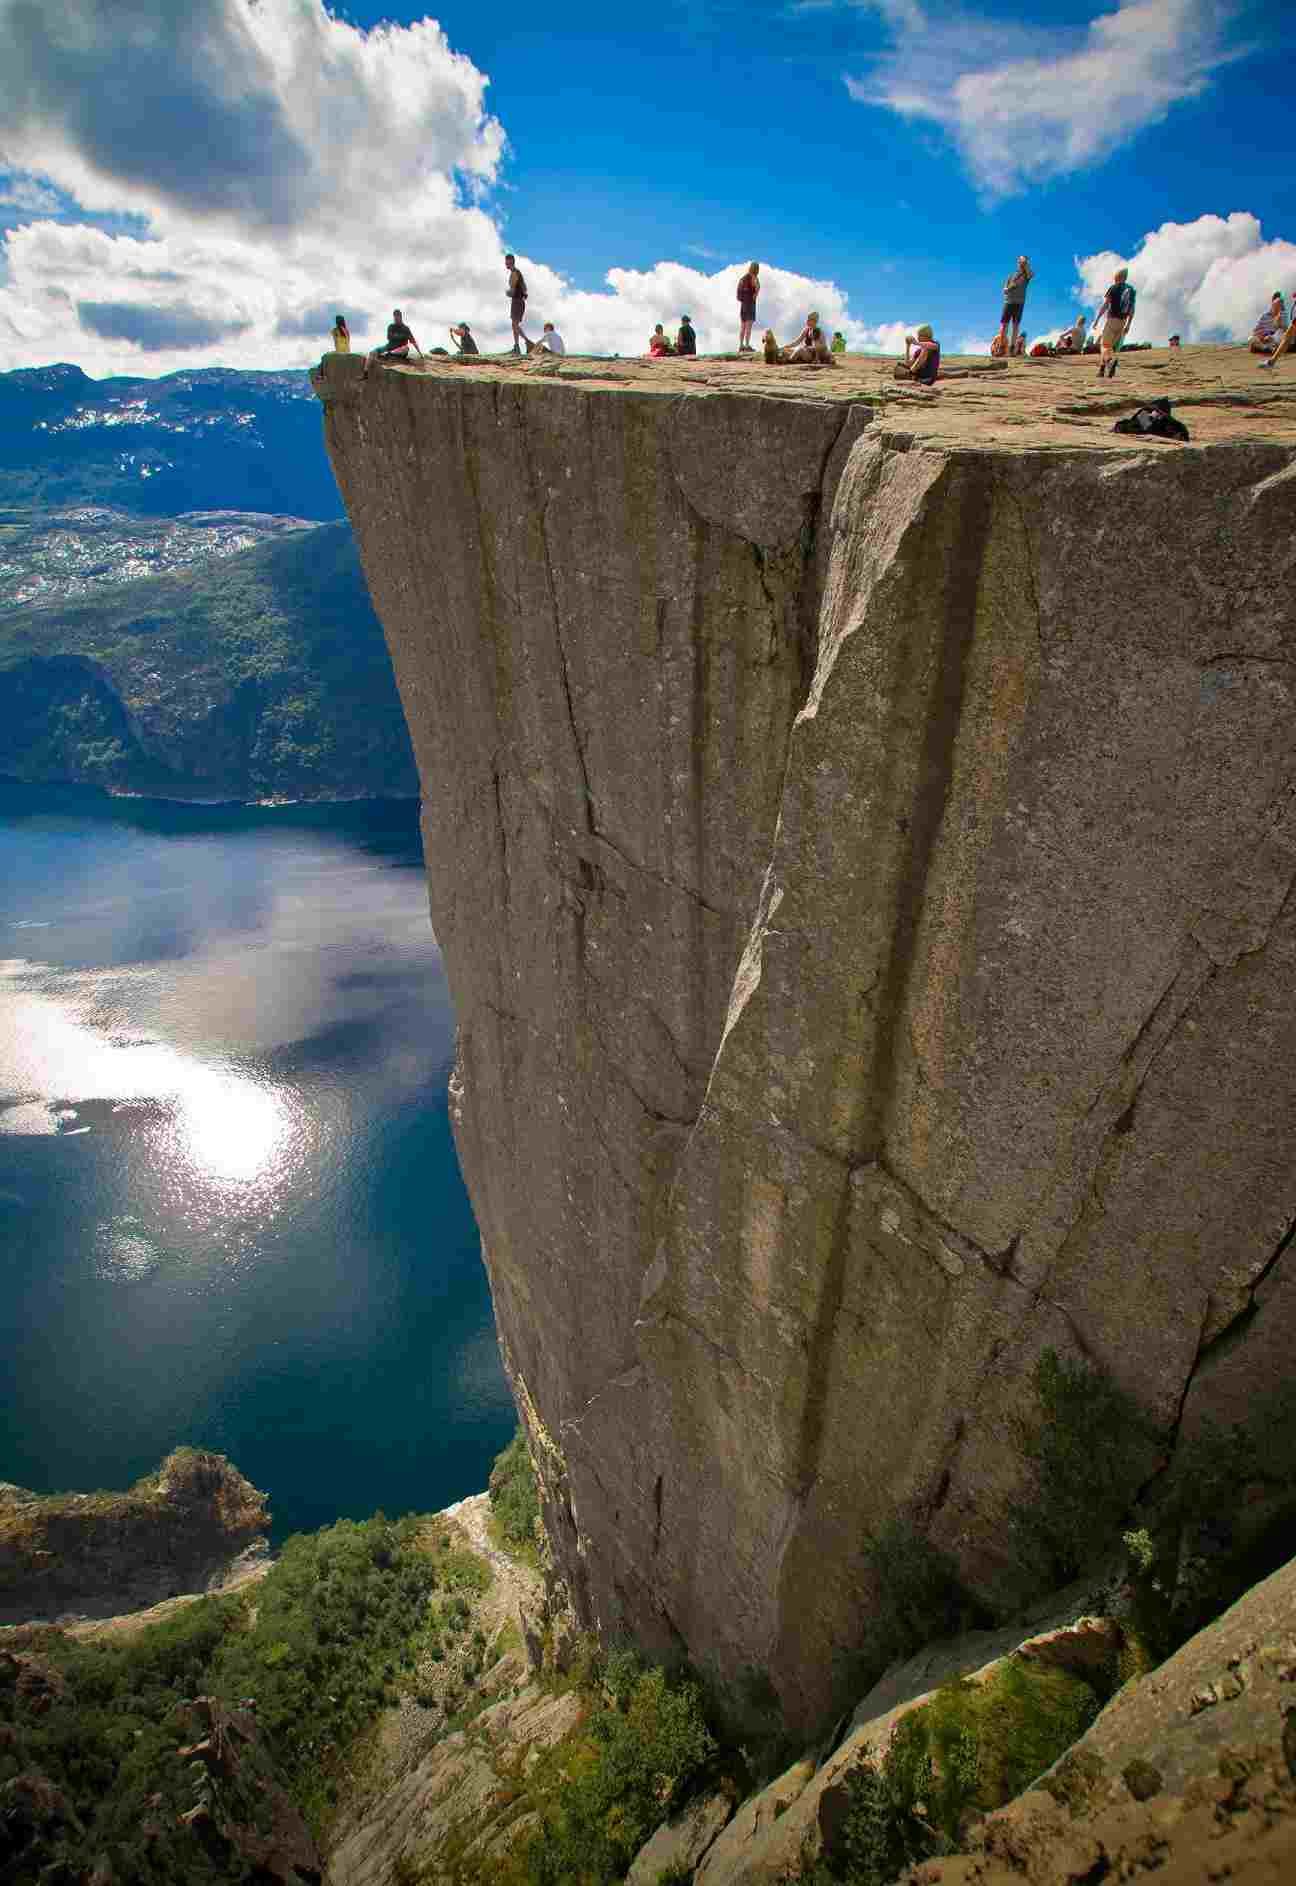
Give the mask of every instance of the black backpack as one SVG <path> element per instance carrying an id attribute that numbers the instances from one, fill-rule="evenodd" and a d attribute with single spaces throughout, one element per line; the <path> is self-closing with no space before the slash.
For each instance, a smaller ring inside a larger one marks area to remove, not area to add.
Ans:
<path id="1" fill-rule="evenodd" d="M 1163 396 L 1139 408 L 1132 414 L 1115 422 L 1113 429 L 1116 433 L 1164 438 L 1188 442 L 1190 435 L 1186 426 L 1171 416 L 1171 401 Z"/>

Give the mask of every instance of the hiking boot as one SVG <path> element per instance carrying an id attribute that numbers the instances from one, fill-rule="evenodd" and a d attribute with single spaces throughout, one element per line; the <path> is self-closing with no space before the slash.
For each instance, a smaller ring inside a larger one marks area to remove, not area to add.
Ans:
<path id="1" fill-rule="evenodd" d="M 515 343 L 511 351 L 513 356 L 517 357 L 521 357 L 521 348 Z"/>

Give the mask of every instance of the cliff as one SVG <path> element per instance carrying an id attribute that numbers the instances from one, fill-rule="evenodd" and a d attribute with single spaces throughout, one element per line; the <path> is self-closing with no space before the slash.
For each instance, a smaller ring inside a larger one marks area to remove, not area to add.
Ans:
<path id="1" fill-rule="evenodd" d="M 264 1550 L 270 1518 L 265 1499 L 223 1455 L 181 1447 L 130 1491 L 41 1495 L 0 1483 L 0 1625 L 80 1615 L 102 1619 L 168 1599 L 177 1594 L 213 1589 L 250 1568 Z"/>
<path id="2" fill-rule="evenodd" d="M 1083 363 L 1019 363 L 917 395 L 865 360 L 819 376 L 738 363 L 434 367 L 361 374 L 361 361 L 329 357 L 316 377 L 329 449 L 390 645 L 422 780 L 432 906 L 461 1028 L 453 1092 L 460 1152 L 482 1235 L 505 1358 L 545 1482 L 547 1530 L 581 1620 L 663 1652 L 683 1646 L 739 1696 L 775 1692 L 791 1725 L 807 1729 L 850 1692 L 849 1654 L 869 1633 L 869 1534 L 897 1515 L 954 1556 L 967 1583 L 996 1607 L 1024 1595 L 1010 1519 L 1026 1482 L 1012 1427 L 1043 1349 L 1101 1365 L 1155 1423 L 1143 1478 L 1211 1420 L 1259 1419 L 1289 1368 L 1296 1213 L 1295 901 L 1296 399 L 1280 387 L 1257 395 L 1248 356 L 1207 349 L 1134 357 L 1100 394 Z M 1195 438 L 1188 449 L 1112 435 L 1112 419 L 1155 390 L 1173 395 Z"/>

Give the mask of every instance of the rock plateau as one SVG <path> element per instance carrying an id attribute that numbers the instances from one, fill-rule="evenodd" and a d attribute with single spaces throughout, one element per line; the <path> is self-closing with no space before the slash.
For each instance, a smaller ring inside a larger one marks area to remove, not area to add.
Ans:
<path id="1" fill-rule="evenodd" d="M 548 1534 L 581 1621 L 661 1652 L 682 1646 L 731 1688 L 772 1684 L 791 1726 L 809 1731 L 849 1695 L 848 1652 L 868 1634 L 868 1534 L 898 1515 L 954 1555 L 970 1587 L 1005 1608 L 1024 1595 L 1005 1520 L 1023 1485 L 1010 1427 L 1044 1348 L 1095 1361 L 1137 1398 L 1160 1432 L 1148 1474 L 1207 1419 L 1258 1419 L 1287 1374 L 1294 1322 L 1296 1191 L 1296 390 L 1234 349 L 1134 355 L 1100 392 L 1088 363 L 1015 363 L 918 394 L 860 358 L 824 375 L 736 362 L 435 365 L 363 375 L 360 360 L 328 357 L 316 377 L 330 452 L 389 641 L 422 778 L 433 914 L 459 1016 L 456 1123 L 512 1381 L 544 1478 Z M 1112 434 L 1112 420 L 1154 391 L 1170 393 L 1195 440 L 1188 448 Z"/>

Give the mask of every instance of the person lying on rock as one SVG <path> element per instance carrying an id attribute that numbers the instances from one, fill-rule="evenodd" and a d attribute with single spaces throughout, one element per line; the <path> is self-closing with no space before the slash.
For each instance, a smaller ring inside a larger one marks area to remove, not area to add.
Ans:
<path id="1" fill-rule="evenodd" d="M 911 380 L 921 385 L 930 386 L 935 382 L 939 372 L 941 352 L 939 343 L 935 341 L 931 325 L 925 324 L 918 327 L 915 334 L 905 336 L 905 361 L 896 363 L 894 378 Z"/>
<path id="2" fill-rule="evenodd" d="M 480 352 L 466 320 L 458 325 L 449 327 L 449 333 L 460 355 L 475 355 Z"/>
<path id="3" fill-rule="evenodd" d="M 421 350 L 412 332 L 405 323 L 400 309 L 394 309 L 392 320 L 387 329 L 387 341 L 385 346 L 372 350 L 366 360 L 366 373 L 370 361 L 377 360 L 399 361 L 408 359 L 411 347 L 421 355 Z"/>

